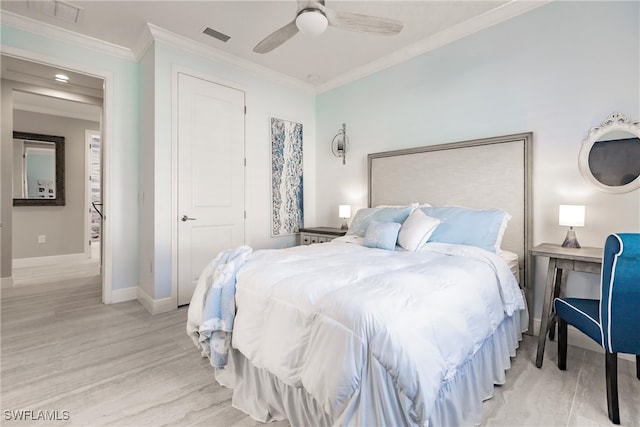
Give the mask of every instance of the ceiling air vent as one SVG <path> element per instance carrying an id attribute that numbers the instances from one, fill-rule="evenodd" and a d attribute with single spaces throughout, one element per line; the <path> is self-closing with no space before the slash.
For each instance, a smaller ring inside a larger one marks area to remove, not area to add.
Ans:
<path id="1" fill-rule="evenodd" d="M 231 37 L 227 35 L 208 27 L 206 27 L 203 32 L 203 33 L 219 40 L 223 42 L 227 42 L 230 38 Z"/>
<path id="2" fill-rule="evenodd" d="M 28 0 L 27 4 L 29 8 L 35 9 L 47 15 L 72 23 L 78 23 L 81 13 L 83 9 L 70 3 L 59 0 L 46 0 L 42 1 L 38 0 Z"/>

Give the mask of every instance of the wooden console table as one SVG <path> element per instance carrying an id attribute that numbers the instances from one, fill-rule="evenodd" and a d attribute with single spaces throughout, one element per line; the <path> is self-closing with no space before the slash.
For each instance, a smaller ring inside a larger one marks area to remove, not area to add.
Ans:
<path id="1" fill-rule="evenodd" d="M 536 365 L 539 369 L 542 365 L 547 332 L 552 340 L 555 327 L 555 319 L 551 315 L 553 299 L 559 296 L 562 289 L 566 284 L 568 272 L 573 271 L 600 274 L 601 270 L 603 248 L 590 247 L 576 248 L 563 247 L 558 244 L 543 243 L 530 250 L 531 255 L 549 257 L 549 261 L 543 303 L 543 307 L 538 341 Z"/>

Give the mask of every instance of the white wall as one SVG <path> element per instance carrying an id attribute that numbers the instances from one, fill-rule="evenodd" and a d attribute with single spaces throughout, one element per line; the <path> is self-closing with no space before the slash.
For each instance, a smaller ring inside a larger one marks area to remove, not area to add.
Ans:
<path id="1" fill-rule="evenodd" d="M 317 101 L 317 189 L 318 223 L 338 226 L 338 204 L 364 207 L 367 202 L 366 157 L 367 153 L 533 131 L 534 243 L 562 242 L 566 231 L 557 224 L 558 204 L 586 204 L 586 227 L 576 230 L 582 246 L 602 246 L 607 233 L 618 231 L 640 231 L 640 190 L 625 194 L 605 194 L 592 187 L 580 175 L 577 162 L 580 145 L 591 127 L 596 126 L 612 112 L 619 111 L 634 119 L 640 118 L 639 52 L 640 48 L 640 2 L 553 2 L 525 14 L 393 67 L 318 96 Z M 352 145 L 345 166 L 330 153 L 330 141 L 344 121 Z M 572 274 L 566 292 L 597 296 L 597 276 Z M 536 317 L 540 317 L 542 292 L 546 263 L 544 259 L 536 264 Z"/>

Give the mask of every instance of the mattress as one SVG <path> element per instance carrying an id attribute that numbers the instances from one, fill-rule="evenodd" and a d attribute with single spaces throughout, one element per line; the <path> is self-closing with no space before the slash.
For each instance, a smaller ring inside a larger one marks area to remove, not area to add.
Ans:
<path id="1" fill-rule="evenodd" d="M 520 283 L 520 273 L 519 258 L 516 253 L 502 250 L 500 252 L 500 256 L 507 264 L 511 272 L 512 272 L 518 283 Z"/>

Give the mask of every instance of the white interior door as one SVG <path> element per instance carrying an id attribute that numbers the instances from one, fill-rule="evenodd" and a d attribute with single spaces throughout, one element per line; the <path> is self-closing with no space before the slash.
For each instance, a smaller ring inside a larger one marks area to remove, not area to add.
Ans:
<path id="1" fill-rule="evenodd" d="M 177 214 L 178 228 L 178 305 L 189 304 L 200 272 L 221 250 L 244 244 L 244 135 L 245 101 L 244 92 L 179 72 L 178 77 L 178 210 Z"/>

